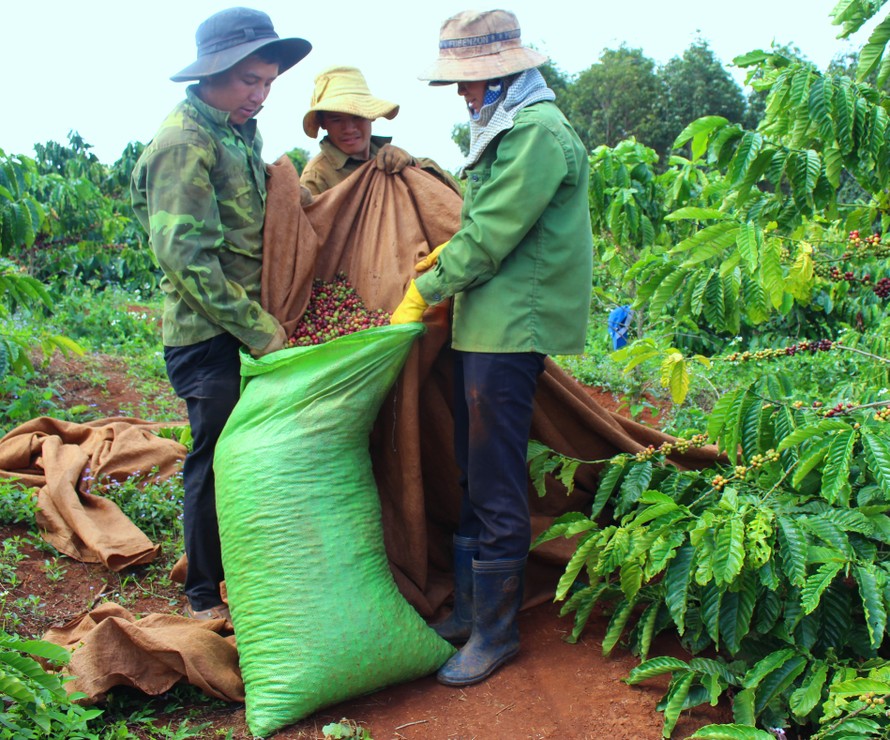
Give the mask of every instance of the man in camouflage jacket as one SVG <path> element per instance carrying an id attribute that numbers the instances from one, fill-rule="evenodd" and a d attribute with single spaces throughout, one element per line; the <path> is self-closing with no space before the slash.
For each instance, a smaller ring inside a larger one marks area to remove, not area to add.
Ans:
<path id="1" fill-rule="evenodd" d="M 183 522 L 188 569 L 185 587 L 189 615 L 199 619 L 230 618 L 218 588 L 223 576 L 215 502 L 213 459 L 216 442 L 240 394 L 239 348 L 244 347 L 258 357 L 283 348 L 287 336 L 278 321 L 260 306 L 262 239 L 266 193 L 262 143 L 254 118 L 278 75 L 300 61 L 312 47 L 302 38 L 279 39 L 267 14 L 242 7 L 220 11 L 201 24 L 196 35 L 198 60 L 170 78 L 175 81 L 198 80 L 164 122 L 138 161 L 130 184 L 134 211 L 145 228 L 163 274 L 161 286 L 166 293 L 163 320 L 166 370 L 176 394 L 186 401 L 194 446 L 185 461 Z"/>

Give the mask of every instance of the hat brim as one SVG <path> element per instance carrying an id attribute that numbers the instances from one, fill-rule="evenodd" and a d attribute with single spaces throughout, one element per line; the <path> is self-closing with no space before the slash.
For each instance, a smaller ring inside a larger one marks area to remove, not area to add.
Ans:
<path id="1" fill-rule="evenodd" d="M 493 54 L 461 58 L 441 58 L 420 76 L 419 80 L 428 81 L 430 85 L 445 85 L 461 82 L 481 81 L 498 79 L 530 69 L 538 67 L 550 60 L 548 57 L 526 47 L 518 47 L 499 51 Z"/>
<path id="2" fill-rule="evenodd" d="M 314 139 L 318 135 L 320 124 L 318 117 L 318 112 L 326 112 L 339 113 L 361 117 L 372 121 L 382 117 L 391 120 L 398 114 L 400 105 L 382 99 L 364 95 L 347 94 L 325 99 L 311 108 L 305 115 L 303 121 L 303 129 L 307 136 Z"/>
<path id="3" fill-rule="evenodd" d="M 169 78 L 176 82 L 199 80 L 225 71 L 262 48 L 278 47 L 280 56 L 279 74 L 291 68 L 308 54 L 313 49 L 309 42 L 300 38 L 287 38 L 285 39 L 260 39 L 233 47 L 216 53 L 203 56 L 174 75 Z"/>

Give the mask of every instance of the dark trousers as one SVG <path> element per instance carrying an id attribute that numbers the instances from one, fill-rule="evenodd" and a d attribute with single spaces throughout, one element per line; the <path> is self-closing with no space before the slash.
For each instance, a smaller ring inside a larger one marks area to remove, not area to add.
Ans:
<path id="1" fill-rule="evenodd" d="M 219 584 L 224 578 L 221 558 L 218 525 L 216 513 L 213 461 L 217 440 L 239 397 L 240 377 L 239 341 L 229 334 L 223 334 L 197 344 L 179 347 L 164 347 L 167 373 L 176 394 L 186 402 L 193 440 L 193 448 L 186 457 L 183 470 L 184 486 L 183 522 L 185 550 L 188 560 L 185 592 L 193 609 L 206 610 L 221 603 Z"/>
<path id="2" fill-rule="evenodd" d="M 536 353 L 483 353 L 455 351 L 454 411 L 456 459 L 461 472 L 460 482 L 463 492 L 458 535 L 479 539 L 479 560 L 519 559 L 528 555 L 531 537 L 526 456 L 537 380 L 544 367 L 544 355 Z"/>

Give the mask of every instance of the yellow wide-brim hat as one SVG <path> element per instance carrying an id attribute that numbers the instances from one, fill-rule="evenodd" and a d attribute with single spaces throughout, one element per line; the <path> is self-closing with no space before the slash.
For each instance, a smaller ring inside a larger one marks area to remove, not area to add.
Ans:
<path id="1" fill-rule="evenodd" d="M 480 11 L 464 11 L 448 18 L 440 29 L 439 56 L 436 62 L 418 78 L 434 85 L 498 79 L 540 66 L 548 61 L 548 57 L 532 49 L 522 46 L 520 26 L 514 13 L 504 10 Z"/>
<path id="2" fill-rule="evenodd" d="M 400 105 L 372 96 L 366 81 L 359 69 L 354 67 L 339 66 L 324 70 L 315 79 L 315 86 L 309 110 L 303 118 L 303 130 L 310 138 L 317 138 L 319 127 L 318 112 L 333 112 L 362 117 L 373 121 L 381 117 L 391 120 L 396 116 Z"/>

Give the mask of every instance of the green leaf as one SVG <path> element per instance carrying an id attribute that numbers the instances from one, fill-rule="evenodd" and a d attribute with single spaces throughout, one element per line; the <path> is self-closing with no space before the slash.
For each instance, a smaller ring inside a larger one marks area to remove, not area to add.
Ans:
<path id="1" fill-rule="evenodd" d="M 781 247 L 776 239 L 765 239 L 762 244 L 760 256 L 761 274 L 761 283 L 768 297 L 774 308 L 778 309 L 782 304 L 784 292 L 784 277 L 781 265 Z"/>
<path id="2" fill-rule="evenodd" d="M 853 573 L 859 587 L 860 596 L 862 601 L 871 647 L 877 651 L 883 641 L 887 620 L 887 616 L 883 598 L 877 583 L 875 567 L 871 564 L 854 567 Z"/>
<path id="3" fill-rule="evenodd" d="M 568 592 L 581 570 L 585 567 L 591 554 L 595 549 L 599 542 L 599 532 L 594 532 L 586 535 L 582 538 L 565 569 L 565 571 L 558 582 L 555 596 L 555 600 L 562 600 Z"/>
<path id="4" fill-rule="evenodd" d="M 833 105 L 835 113 L 835 121 L 837 142 L 842 153 L 846 155 L 852 152 L 854 146 L 853 133 L 853 124 L 855 113 L 855 100 L 848 80 L 842 80 L 834 92 Z"/>
<path id="5" fill-rule="evenodd" d="M 848 505 L 851 493 L 850 472 L 854 447 L 858 435 L 856 431 L 852 430 L 839 432 L 833 436 L 827 452 L 825 466 L 823 470 L 821 494 L 824 499 L 832 504 Z"/>
<path id="6" fill-rule="evenodd" d="M 847 535 L 830 517 L 822 516 L 804 518 L 800 521 L 804 528 L 829 545 L 831 549 L 831 560 L 838 559 L 844 560 L 853 558 L 854 554 Z"/>
<path id="7" fill-rule="evenodd" d="M 824 419 L 814 425 L 810 425 L 797 429 L 791 434 L 784 438 L 776 449 L 781 452 L 806 440 L 832 430 L 849 430 L 853 428 L 847 423 L 839 420 L 829 419 Z"/>
<path id="8" fill-rule="evenodd" d="M 720 632 L 724 646 L 728 651 L 730 655 L 735 655 L 740 649 L 742 641 L 750 630 L 751 619 L 755 608 L 757 592 L 756 583 L 749 572 L 749 577 L 743 579 L 742 587 L 736 592 L 731 591 L 724 593 L 721 603 L 720 614 Z"/>
<path id="9" fill-rule="evenodd" d="M 860 695 L 869 692 L 880 694 L 890 693 L 890 682 L 873 678 L 863 677 L 859 677 L 836 683 L 830 686 L 830 693 L 833 695 Z"/>
<path id="10" fill-rule="evenodd" d="M 625 458 L 614 458 L 601 474 L 590 517 L 591 520 L 596 519 L 600 514 L 614 491 L 617 484 L 626 469 L 624 462 Z"/>
<path id="11" fill-rule="evenodd" d="M 665 699 L 666 703 L 664 710 L 664 723 L 662 731 L 662 735 L 665 739 L 670 737 L 683 709 L 695 676 L 691 671 L 675 677 L 672 681 Z"/>
<path id="12" fill-rule="evenodd" d="M 706 135 L 728 124 L 728 120 L 720 116 L 707 116 L 698 119 L 687 125 L 674 141 L 672 148 L 676 149 L 681 147 L 687 142 L 694 137 L 702 134 Z"/>
<path id="13" fill-rule="evenodd" d="M 731 247 L 735 245 L 736 237 L 739 228 L 737 224 L 725 222 L 713 225 L 728 228 L 722 229 L 722 233 L 713 234 L 711 238 L 705 239 L 689 248 L 689 255 L 684 261 L 681 266 L 685 268 L 692 267 L 715 257 L 722 256 Z M 681 246 L 690 242 L 696 237 L 693 236 L 678 245 L 670 253 L 680 250 Z M 702 233 L 714 227 L 707 227 L 698 234 Z"/>
<path id="14" fill-rule="evenodd" d="M 642 584 L 642 570 L 638 562 L 629 561 L 624 563 L 621 567 L 620 572 L 620 582 L 622 591 L 628 601 L 633 601 L 638 593 Z"/>
<path id="15" fill-rule="evenodd" d="M 6 678 L 11 681 L 8 692 L 0 683 L 0 694 L 5 693 L 21 702 L 35 701 L 38 689 L 45 689 L 58 698 L 66 697 L 66 692 L 58 676 L 46 672 L 38 662 L 30 657 L 22 655 L 17 652 L 0 652 L 0 665 L 3 669 L 0 673 L 0 679 Z M 25 691 L 30 694 L 30 698 L 20 699 L 13 695 L 12 691 L 20 692 Z M 22 678 L 28 680 L 23 683 Z"/>
<path id="16" fill-rule="evenodd" d="M 563 515 L 554 520 L 553 524 L 541 533 L 531 545 L 531 550 L 545 542 L 561 537 L 568 538 L 583 531 L 596 528 L 598 529 L 598 525 L 581 512 L 573 511 Z"/>
<path id="17" fill-rule="evenodd" d="M 704 314 L 710 325 L 715 328 L 725 330 L 727 297 L 724 294 L 724 281 L 720 278 L 718 270 L 714 269 L 711 274 L 705 290 Z"/>
<path id="18" fill-rule="evenodd" d="M 872 31 L 866 44 L 860 51 L 856 75 L 857 81 L 863 81 L 879 66 L 887 44 L 890 39 L 890 14 Z M 883 85 L 880 80 L 878 86 Z"/>
<path id="19" fill-rule="evenodd" d="M 648 309 L 649 315 L 654 318 L 658 317 L 672 298 L 676 297 L 679 288 L 688 274 L 688 270 L 678 266 L 674 271 L 664 276 L 662 280 L 654 292 L 649 302 Z"/>
<path id="20" fill-rule="evenodd" d="M 757 688 L 755 703 L 755 714 L 759 716 L 771 702 L 786 691 L 800 674 L 804 671 L 807 665 L 807 659 L 800 655 L 794 655 L 762 679 Z"/>
<path id="21" fill-rule="evenodd" d="M 835 188 L 839 188 L 841 183 L 841 173 L 843 169 L 843 155 L 835 146 L 826 148 L 823 152 L 823 158 L 826 177 L 829 183 Z"/>
<path id="22" fill-rule="evenodd" d="M 630 671 L 629 676 L 623 681 L 629 685 L 636 685 L 648 679 L 668 673 L 672 674 L 676 672 L 685 671 L 689 671 L 691 666 L 681 659 L 664 656 L 659 656 L 644 661 Z"/>
<path id="23" fill-rule="evenodd" d="M 702 587 L 701 594 L 701 618 L 708 635 L 714 643 L 715 649 L 719 649 L 720 631 L 720 618 L 721 604 L 724 592 L 712 582 Z"/>
<path id="24" fill-rule="evenodd" d="M 709 439 L 715 442 L 722 436 L 728 423 L 732 423 L 730 420 L 730 413 L 734 403 L 738 397 L 744 391 L 731 391 L 721 395 L 715 404 L 708 418 L 707 432 Z"/>
<path id="25" fill-rule="evenodd" d="M 572 611 L 575 612 L 573 629 L 571 635 L 565 638 L 568 643 L 575 644 L 580 637 L 594 607 L 607 587 L 606 583 L 600 583 L 594 587 L 586 587 L 579 590 L 565 603 L 560 611 L 559 616 L 564 616 Z"/>
<path id="26" fill-rule="evenodd" d="M 734 155 L 727 172 L 727 178 L 732 186 L 736 185 L 743 179 L 752 163 L 756 160 L 764 143 L 763 136 L 756 132 L 746 131 L 743 135 Z"/>
<path id="27" fill-rule="evenodd" d="M 653 468 L 651 461 L 636 462 L 628 471 L 621 482 L 619 493 L 619 499 L 615 509 L 617 515 L 621 516 L 628 512 L 637 502 L 652 480 Z"/>
<path id="28" fill-rule="evenodd" d="M 783 570 L 793 585 L 803 587 L 806 579 L 807 547 L 807 539 L 799 524 L 792 518 L 781 515 L 778 519 L 779 525 L 778 536 Z"/>
<path id="29" fill-rule="evenodd" d="M 828 449 L 831 444 L 831 439 L 821 439 L 808 447 L 804 455 L 797 464 L 790 482 L 795 488 L 799 486 L 801 482 L 809 473 L 809 472 L 823 463 L 828 452 Z"/>
<path id="30" fill-rule="evenodd" d="M 662 606 L 662 602 L 660 599 L 651 603 L 644 611 L 637 624 L 638 646 L 639 654 L 643 660 L 648 656 L 655 635 L 659 620 L 659 615 Z"/>
<path id="31" fill-rule="evenodd" d="M 729 221 L 713 224 L 699 230 L 691 236 L 681 241 L 669 250 L 669 254 L 675 254 L 696 249 L 716 242 L 721 250 L 733 245 L 738 227 L 737 223 Z"/>
<path id="32" fill-rule="evenodd" d="M 803 720 L 816 706 L 821 699 L 822 689 L 826 681 L 829 666 L 821 662 L 811 665 L 809 674 L 798 689 L 793 692 L 789 700 L 789 706 L 792 712 L 798 720 Z"/>
<path id="33" fill-rule="evenodd" d="M 733 719 L 737 724 L 754 726 L 756 720 L 754 710 L 754 706 L 756 690 L 753 688 L 746 688 L 736 694 L 732 703 Z"/>
<path id="34" fill-rule="evenodd" d="M 673 403 L 682 404 L 688 394 L 690 383 L 685 357 L 680 352 L 671 352 L 664 357 L 661 367 L 661 385 L 670 390 Z"/>
<path id="35" fill-rule="evenodd" d="M 623 598 L 616 608 L 611 618 L 602 642 L 602 652 L 604 656 L 608 657 L 618 642 L 633 611 L 634 603 Z"/>
<path id="36" fill-rule="evenodd" d="M 707 658 L 696 657 L 691 659 L 689 663 L 690 669 L 704 675 L 713 675 L 718 677 L 726 685 L 731 685 L 735 686 L 739 685 L 739 678 L 726 664 L 719 660 Z"/>
<path id="37" fill-rule="evenodd" d="M 744 544 L 745 524 L 741 517 L 732 517 L 723 524 L 716 536 L 716 548 L 713 566 L 715 578 L 718 585 L 730 585 L 740 573 L 744 564 L 745 553 Z"/>
<path id="38" fill-rule="evenodd" d="M 664 599 L 673 620 L 677 627 L 679 634 L 683 635 L 685 631 L 685 617 L 688 606 L 688 592 L 694 568 L 694 548 L 687 543 L 678 549 L 676 555 L 669 565 L 664 577 L 665 591 Z"/>
<path id="39" fill-rule="evenodd" d="M 862 440 L 864 456 L 869 470 L 885 495 L 890 498 L 890 447 L 884 439 L 872 433 L 868 433 L 863 428 Z"/>
<path id="40" fill-rule="evenodd" d="M 740 724 L 712 724 L 700 728 L 693 734 L 689 736 L 689 740 L 775 740 L 775 736 L 769 732 L 758 729 L 752 726 Z"/>
<path id="41" fill-rule="evenodd" d="M 844 566 L 843 562 L 824 563 L 814 574 L 807 579 L 801 593 L 801 606 L 805 614 L 811 614 L 819 604 L 823 593 L 831 584 L 834 579 Z"/>
<path id="42" fill-rule="evenodd" d="M 679 509 L 679 505 L 671 498 L 662 494 L 658 495 L 665 500 L 652 501 L 647 499 L 647 494 L 658 492 L 647 491 L 641 496 L 640 503 L 648 505 L 640 510 L 627 525 L 627 529 L 635 529 L 649 522 Z"/>
<path id="43" fill-rule="evenodd" d="M 746 269 L 749 274 L 754 275 L 757 269 L 760 247 L 762 243 L 762 230 L 753 223 L 747 222 L 740 224 L 736 239 L 736 243 Z"/>
<path id="44" fill-rule="evenodd" d="M 795 651 L 791 648 L 785 648 L 769 654 L 760 660 L 748 670 L 742 680 L 742 686 L 745 688 L 757 688 L 763 680 L 763 679 L 795 656 Z"/>
<path id="45" fill-rule="evenodd" d="M 670 222 L 688 220 L 725 220 L 729 218 L 728 214 L 718 209 L 688 206 L 676 210 L 664 217 L 664 220 Z"/>
<path id="46" fill-rule="evenodd" d="M 42 640 L 22 640 L 15 638 L 10 638 L 0 635 L 0 647 L 19 651 L 34 656 L 43 658 L 57 665 L 66 665 L 70 660 L 71 655 L 69 650 L 59 645 Z"/>
<path id="47" fill-rule="evenodd" d="M 740 426 L 742 452 L 746 460 L 751 460 L 753 456 L 763 451 L 761 444 L 764 415 L 768 419 L 769 412 L 764 412 L 762 400 L 752 398 L 752 402 L 744 406 L 739 420 Z"/>

